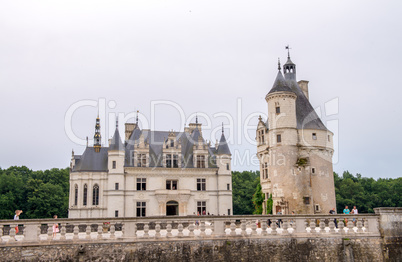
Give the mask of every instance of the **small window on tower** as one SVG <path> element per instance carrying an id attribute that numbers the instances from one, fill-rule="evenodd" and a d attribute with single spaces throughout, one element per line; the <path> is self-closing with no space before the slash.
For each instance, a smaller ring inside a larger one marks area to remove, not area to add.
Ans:
<path id="1" fill-rule="evenodd" d="M 229 169 L 229 164 L 227 162 L 226 167 L 228 171 Z"/>
<path id="2" fill-rule="evenodd" d="M 278 106 L 276 106 L 276 114 L 280 114 L 280 107 Z"/>
<path id="3" fill-rule="evenodd" d="M 310 203 L 310 197 L 303 197 L 304 203 L 305 205 L 309 205 Z"/>
<path id="4" fill-rule="evenodd" d="M 312 138 L 313 140 L 317 140 L 317 136 L 316 133 L 312 133 Z"/>
<path id="5" fill-rule="evenodd" d="M 312 172 L 314 175 L 315 171 L 315 168 L 312 168 Z"/>
<path id="6" fill-rule="evenodd" d="M 277 136 L 277 143 L 280 143 L 281 141 L 281 136 L 279 133 Z"/>
<path id="7" fill-rule="evenodd" d="M 328 135 L 328 142 L 330 142 L 330 135 Z"/>
<path id="8" fill-rule="evenodd" d="M 116 161 L 113 161 L 112 164 L 112 168 L 115 169 L 116 169 Z"/>
<path id="9" fill-rule="evenodd" d="M 115 183 L 115 190 L 119 190 L 119 183 Z"/>

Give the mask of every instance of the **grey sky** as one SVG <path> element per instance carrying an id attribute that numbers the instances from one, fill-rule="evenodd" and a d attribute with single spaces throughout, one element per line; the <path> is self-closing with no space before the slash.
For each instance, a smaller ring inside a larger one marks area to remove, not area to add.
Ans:
<path id="1" fill-rule="evenodd" d="M 5 169 L 11 165 L 25 165 L 33 169 L 43 169 L 68 166 L 72 147 L 78 155 L 82 153 L 84 146 L 75 144 L 65 133 L 65 115 L 70 106 L 81 100 L 97 100 L 116 101 L 115 109 L 107 108 L 107 112 L 122 112 L 126 114 L 139 110 L 149 119 L 151 101 L 168 100 L 180 105 L 187 117 L 196 112 L 207 114 L 211 118 L 213 128 L 229 123 L 222 117 L 213 117 L 214 113 L 227 112 L 238 122 L 237 109 L 240 98 L 242 122 L 252 113 L 267 113 L 265 95 L 271 88 L 277 72 L 277 58 L 286 61 L 285 45 L 290 44 L 292 61 L 297 64 L 297 80 L 309 80 L 310 101 L 315 108 L 320 106 L 324 122 L 329 120 L 339 124 L 337 154 L 338 162 L 334 164 L 334 170 L 340 173 L 346 170 L 369 177 L 400 177 L 402 110 L 400 103 L 402 92 L 395 77 L 400 76 L 402 55 L 400 45 L 402 38 L 401 1 L 191 1 L 0 1 L 0 124 L 1 149 L 0 166 Z M 77 110 L 73 116 L 72 127 L 78 137 L 93 136 L 97 107 L 87 107 Z M 159 106 L 156 111 L 156 128 L 160 130 L 182 129 L 177 111 L 168 106 Z M 231 150 L 254 155 L 257 148 L 243 139 L 238 141 L 236 121 Z M 339 113 L 325 117 L 324 104 L 334 99 L 339 100 Z M 257 170 L 259 166 L 234 164 L 233 170 Z M 255 116 L 250 123 L 258 123 Z M 199 122 L 206 123 L 201 116 Z M 101 134 L 108 138 L 112 134 Z M 256 137 L 252 130 L 250 137 Z"/>

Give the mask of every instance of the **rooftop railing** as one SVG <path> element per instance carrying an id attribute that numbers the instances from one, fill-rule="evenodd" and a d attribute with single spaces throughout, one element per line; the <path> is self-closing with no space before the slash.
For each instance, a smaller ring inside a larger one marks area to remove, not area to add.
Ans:
<path id="1" fill-rule="evenodd" d="M 0 229 L 1 245 L 12 245 L 60 243 L 66 241 L 141 241 L 156 240 L 164 241 L 174 239 L 227 238 L 267 238 L 296 237 L 348 237 L 352 236 L 359 237 L 380 236 L 378 214 L 360 214 L 358 215 L 278 215 L 212 216 L 175 216 L 128 218 L 66 219 L 0 220 Z M 59 231 L 53 234 L 53 227 L 56 223 Z"/>

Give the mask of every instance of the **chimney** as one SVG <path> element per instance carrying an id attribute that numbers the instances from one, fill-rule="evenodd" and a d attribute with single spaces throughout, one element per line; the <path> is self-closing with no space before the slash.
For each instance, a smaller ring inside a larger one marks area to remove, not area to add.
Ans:
<path id="1" fill-rule="evenodd" d="M 299 82 L 298 80 L 298 84 L 301 89 L 308 100 L 309 100 L 308 89 L 308 85 L 309 81 L 304 80 L 300 80 Z"/>

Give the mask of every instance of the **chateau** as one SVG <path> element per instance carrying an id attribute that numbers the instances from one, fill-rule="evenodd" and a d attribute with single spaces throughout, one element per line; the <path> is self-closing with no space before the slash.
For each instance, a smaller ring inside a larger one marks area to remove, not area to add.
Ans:
<path id="1" fill-rule="evenodd" d="M 257 144 L 257 153 L 260 163 L 260 180 L 265 199 L 263 207 L 265 215 L 267 208 L 267 199 L 272 195 L 273 204 L 272 211 L 275 215 L 279 212 L 283 214 L 311 214 L 320 213 L 327 214 L 329 210 L 336 207 L 332 160 L 333 150 L 333 133 L 326 128 L 314 110 L 309 101 L 308 81 L 296 81 L 296 65 L 292 62 L 289 53 L 287 61 L 283 66 L 283 75 L 278 61 L 278 73 L 272 88 L 265 97 L 268 107 L 268 121 L 266 122 L 260 117 L 256 132 Z"/>
<path id="2" fill-rule="evenodd" d="M 219 143 L 213 146 L 203 139 L 201 126 L 198 122 L 189 124 L 183 132 L 142 130 L 137 123 L 125 123 L 125 140 L 121 140 L 117 124 L 115 132 L 107 147 L 101 146 L 100 121 L 99 116 L 96 120 L 94 140 L 94 146 L 87 146 L 82 155 L 72 155 L 70 170 L 70 185 L 69 218 L 131 217 L 136 217 L 170 215 L 177 215 L 181 216 L 197 214 L 232 215 L 232 195 L 231 154 L 224 135 L 223 129 Z"/>

